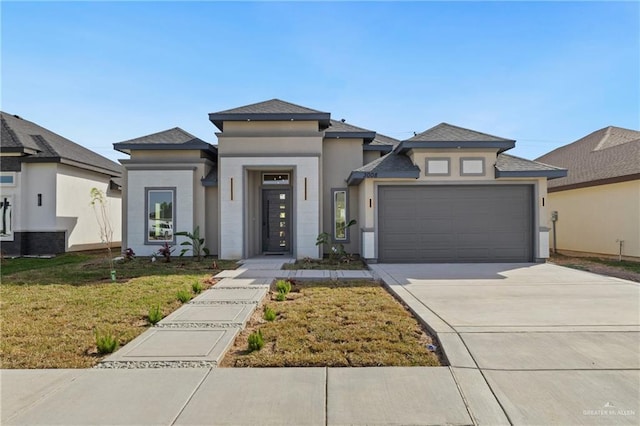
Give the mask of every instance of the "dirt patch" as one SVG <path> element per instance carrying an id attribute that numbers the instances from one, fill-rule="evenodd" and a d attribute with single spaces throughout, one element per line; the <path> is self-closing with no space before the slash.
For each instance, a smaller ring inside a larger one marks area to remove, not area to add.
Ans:
<path id="1" fill-rule="evenodd" d="M 548 261 L 551 263 L 599 274 L 628 280 L 638 282 L 640 282 L 640 272 L 636 272 L 628 269 L 622 266 L 616 266 L 614 261 L 603 259 L 599 259 L 588 257 L 577 257 L 554 254 Z"/>

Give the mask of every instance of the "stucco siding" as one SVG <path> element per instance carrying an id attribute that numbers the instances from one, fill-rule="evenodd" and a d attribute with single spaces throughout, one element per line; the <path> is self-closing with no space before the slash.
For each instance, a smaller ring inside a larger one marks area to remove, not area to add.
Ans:
<path id="1" fill-rule="evenodd" d="M 148 256 L 157 251 L 160 246 L 156 244 L 145 244 L 146 221 L 145 206 L 145 188 L 163 188 L 172 187 L 176 188 L 174 231 L 193 230 L 194 226 L 194 168 L 185 167 L 184 169 L 158 170 L 128 170 L 127 210 L 126 215 L 128 223 L 127 245 L 139 255 Z M 185 237 L 177 237 L 176 246 L 185 241 Z M 177 249 L 175 254 L 180 253 Z"/>
<path id="2" fill-rule="evenodd" d="M 346 189 L 348 193 L 347 210 L 347 221 L 355 219 L 359 222 L 358 210 L 359 205 L 358 186 L 347 187 L 346 179 L 352 170 L 361 167 L 363 160 L 362 139 L 352 139 L 342 138 L 340 139 L 324 139 L 323 146 L 322 166 L 323 172 L 323 186 L 322 190 L 323 198 L 323 231 L 327 232 L 333 236 L 333 189 Z M 360 253 L 358 224 L 348 230 L 348 242 L 344 243 L 346 252 L 355 253 Z"/>
<path id="3" fill-rule="evenodd" d="M 219 235 L 218 220 L 219 216 L 218 193 L 218 187 L 207 187 L 205 190 L 205 230 L 203 234 L 205 238 L 205 245 L 209 250 L 211 255 L 219 255 Z"/>
<path id="4" fill-rule="evenodd" d="M 623 240 L 623 256 L 640 257 L 640 180 L 597 186 L 550 193 L 548 211 L 558 211 L 558 220 L 556 224 L 556 241 L 558 250 L 564 250 L 589 253 L 615 255 L 619 254 L 619 241 Z M 554 235 L 550 235 L 552 242 Z"/>
<path id="5" fill-rule="evenodd" d="M 253 157 L 221 157 L 219 161 L 219 173 L 220 179 L 218 183 L 220 220 L 220 257 L 228 259 L 240 258 L 250 255 L 248 246 L 249 240 L 248 233 L 252 229 L 248 221 L 250 217 L 248 211 L 250 194 L 257 185 L 249 185 L 248 176 L 250 170 L 290 170 L 293 190 L 293 226 L 292 245 L 293 253 L 297 258 L 318 257 L 318 248 L 314 245 L 320 226 L 319 221 L 320 211 L 319 188 L 320 188 L 319 157 L 288 157 L 284 158 L 270 157 L 261 158 Z"/>
<path id="6" fill-rule="evenodd" d="M 110 176 L 100 174 L 60 164 L 57 167 L 56 198 L 56 227 L 61 230 L 65 230 L 67 237 L 67 249 L 71 251 L 82 250 L 101 247 L 100 228 L 96 219 L 94 210 L 90 204 L 90 190 L 95 187 L 105 193 L 109 219 L 113 233 L 111 238 L 115 246 L 120 246 L 122 220 L 121 197 L 120 191 L 109 191 Z"/>
<path id="7" fill-rule="evenodd" d="M 478 181 L 495 180 L 494 166 L 496 162 L 496 158 L 497 150 L 488 151 L 460 150 L 463 152 L 455 152 L 438 150 L 430 151 L 421 149 L 411 150 L 409 155 L 415 165 L 419 167 L 421 171 L 418 181 L 456 181 L 462 179 L 466 181 Z M 461 168 L 461 159 L 484 159 L 484 175 L 480 176 L 463 175 Z M 449 159 L 449 171 L 448 175 L 435 176 L 433 175 L 427 175 L 426 166 L 427 159 Z"/>
<path id="8" fill-rule="evenodd" d="M 57 165 L 54 163 L 23 163 L 21 184 L 20 215 L 24 220 L 20 220 L 20 228 L 15 230 L 24 231 L 58 231 L 58 224 L 56 218 L 56 180 Z M 42 193 L 42 206 L 37 206 L 37 195 Z M 88 195 L 86 199 L 88 205 Z"/>

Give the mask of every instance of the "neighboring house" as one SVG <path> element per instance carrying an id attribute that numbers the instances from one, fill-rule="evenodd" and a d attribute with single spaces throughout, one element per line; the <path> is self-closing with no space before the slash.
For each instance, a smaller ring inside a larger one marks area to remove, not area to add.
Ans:
<path id="1" fill-rule="evenodd" d="M 212 253 L 222 258 L 243 258 L 287 253 L 299 259 L 323 255 L 315 240 L 320 232 L 329 232 L 333 244 L 343 244 L 348 252 L 357 253 L 369 261 L 392 262 L 532 262 L 548 257 L 547 197 L 547 179 L 565 176 L 567 171 L 505 154 L 516 142 L 443 123 L 402 142 L 341 121 L 332 120 L 330 114 L 275 99 L 268 101 L 209 114 L 210 121 L 219 129 L 217 147 L 207 143 L 178 128 L 114 144 L 115 149 L 130 155 L 130 159 L 121 161 L 125 168 L 123 207 L 125 218 L 123 244 L 140 254 L 153 254 L 162 243 L 179 244 L 183 239 L 172 234 L 165 235 L 158 224 L 169 223 L 175 231 L 190 231 L 198 225 Z M 356 218 L 358 225 L 344 230 L 344 223 Z"/>
<path id="2" fill-rule="evenodd" d="M 610 126 L 594 132 L 572 143 L 559 148 L 537 159 L 539 161 L 568 169 L 568 176 L 549 182 L 549 211 L 557 211 L 556 242 L 558 251 L 569 251 L 595 254 L 618 255 L 640 258 L 640 131 Z"/>
<path id="3" fill-rule="evenodd" d="M 0 245 L 4 255 L 40 255 L 98 248 L 101 242 L 99 226 L 90 203 L 90 189 L 95 187 L 107 193 L 115 244 L 119 246 L 121 233 L 121 190 L 120 185 L 122 166 L 36 124 L 14 115 L 1 112 L 0 169 Z"/>

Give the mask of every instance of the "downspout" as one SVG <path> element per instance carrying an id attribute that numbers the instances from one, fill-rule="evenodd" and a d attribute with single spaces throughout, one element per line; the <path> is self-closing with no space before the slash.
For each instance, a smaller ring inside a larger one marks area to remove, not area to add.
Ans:
<path id="1" fill-rule="evenodd" d="M 622 261 L 622 254 L 623 250 L 624 240 L 616 240 L 617 243 L 619 243 L 619 250 L 618 261 Z"/>

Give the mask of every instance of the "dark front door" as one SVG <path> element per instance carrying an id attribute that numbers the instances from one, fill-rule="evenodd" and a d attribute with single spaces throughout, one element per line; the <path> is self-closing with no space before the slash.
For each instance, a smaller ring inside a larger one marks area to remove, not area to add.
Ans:
<path id="1" fill-rule="evenodd" d="M 288 188 L 278 188 L 276 189 L 263 189 L 262 194 L 262 250 L 267 253 L 290 252 L 291 232 L 291 190 Z"/>

